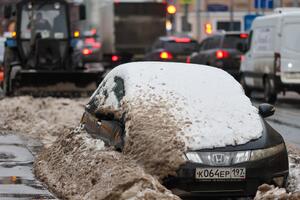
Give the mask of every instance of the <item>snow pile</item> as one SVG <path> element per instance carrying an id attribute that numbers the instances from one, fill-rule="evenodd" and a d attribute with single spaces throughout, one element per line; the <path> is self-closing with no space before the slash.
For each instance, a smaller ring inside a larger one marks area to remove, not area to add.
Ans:
<path id="1" fill-rule="evenodd" d="M 289 174 L 288 185 L 287 189 L 292 192 L 296 192 L 296 191 L 300 192 L 300 150 L 291 145 L 288 146 L 289 160 Z"/>
<path id="2" fill-rule="evenodd" d="M 113 69 L 99 87 L 99 91 L 108 84 L 113 90 L 115 81 L 112 77 L 121 77 L 125 82 L 125 100 L 131 103 L 137 99 L 146 102 L 146 97 L 152 96 L 159 96 L 162 100 L 170 102 L 173 106 L 169 114 L 174 116 L 174 123 L 183 122 L 184 125 L 178 134 L 185 142 L 186 147 L 193 150 L 198 149 L 218 147 L 223 147 L 227 145 L 237 145 L 246 143 L 261 136 L 263 128 L 257 110 L 245 95 L 240 85 L 227 73 L 219 69 L 201 65 L 186 64 L 180 63 L 146 62 L 138 62 L 121 65 Z M 108 95 L 106 102 L 115 108 L 118 107 L 115 95 Z M 113 93 L 108 90 L 108 94 Z"/>
<path id="3" fill-rule="evenodd" d="M 146 172 L 161 179 L 169 175 L 176 175 L 176 171 L 180 166 L 186 162 L 183 158 L 185 148 L 184 144 L 177 135 L 182 125 L 181 123 L 175 123 L 174 116 L 170 115 L 169 111 L 174 105 L 162 100 L 150 101 L 156 96 L 148 97 L 146 102 L 136 100 L 134 104 L 128 104 L 125 102 L 122 106 L 125 111 L 126 115 L 125 119 L 126 123 L 126 140 L 123 152 L 124 154 L 134 160 L 144 168 Z"/>
<path id="4" fill-rule="evenodd" d="M 79 122 L 83 112 L 87 99 L 79 99 L 51 98 L 35 98 L 28 96 L 22 96 L 24 97 L 5 98 L 0 101 L 0 126 L 2 130 L 7 130 L 16 131 L 31 137 L 41 139 L 44 144 L 51 144 L 65 129 L 73 129 Z"/>
<path id="5" fill-rule="evenodd" d="M 93 139 L 84 131 L 79 128 L 72 132 L 65 132 L 63 136 L 58 139 L 52 146 L 42 152 L 38 157 L 35 163 L 35 172 L 38 177 L 49 186 L 51 190 L 55 192 L 60 197 L 66 199 L 86 199 L 125 200 L 150 200 L 154 199 L 171 200 L 180 200 L 174 195 L 159 183 L 157 179 L 148 174 L 137 164 L 128 157 L 121 154 L 113 150 L 105 149 L 104 144 L 98 140 Z"/>
<path id="6" fill-rule="evenodd" d="M 260 186 L 259 186 L 258 190 L 254 199 L 255 200 L 294 200 L 299 200 L 300 198 L 300 192 L 289 193 L 283 188 L 274 187 L 273 185 L 264 184 Z"/>

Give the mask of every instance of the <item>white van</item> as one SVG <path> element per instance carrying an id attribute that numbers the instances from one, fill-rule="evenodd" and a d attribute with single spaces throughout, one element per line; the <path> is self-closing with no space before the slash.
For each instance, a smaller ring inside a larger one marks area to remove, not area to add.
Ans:
<path id="1" fill-rule="evenodd" d="M 258 17 L 254 20 L 250 34 L 248 43 L 247 52 L 242 60 L 240 71 L 241 73 L 241 83 L 243 86 L 247 95 L 250 95 L 252 90 L 260 90 L 264 91 L 265 100 L 270 103 L 275 103 L 278 93 L 284 91 L 295 91 L 300 93 L 300 9 L 276 9 L 273 15 Z"/>

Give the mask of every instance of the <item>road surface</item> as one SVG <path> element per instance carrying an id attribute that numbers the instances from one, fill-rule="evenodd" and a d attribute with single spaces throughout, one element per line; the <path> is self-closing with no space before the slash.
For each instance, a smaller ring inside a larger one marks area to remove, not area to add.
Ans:
<path id="1" fill-rule="evenodd" d="M 278 100 L 275 104 L 276 110 L 275 114 L 271 117 L 267 118 L 267 120 L 272 127 L 280 133 L 284 138 L 286 142 L 294 145 L 299 148 L 300 148 L 300 96 L 299 94 L 290 92 L 285 95 L 287 96 L 279 95 Z M 253 101 L 256 106 L 263 102 L 258 98 L 255 99 L 253 99 Z M 255 95 L 258 96 L 259 98 L 259 95 Z"/>
<path id="2" fill-rule="evenodd" d="M 15 135 L 9 134 L 0 133 L 0 200 L 12 200 L 16 199 L 20 200 L 24 199 L 56 199 L 34 176 L 32 169 L 32 165 L 34 160 L 34 154 L 36 151 L 36 149 L 40 147 L 40 144 L 34 141 L 28 140 Z"/>

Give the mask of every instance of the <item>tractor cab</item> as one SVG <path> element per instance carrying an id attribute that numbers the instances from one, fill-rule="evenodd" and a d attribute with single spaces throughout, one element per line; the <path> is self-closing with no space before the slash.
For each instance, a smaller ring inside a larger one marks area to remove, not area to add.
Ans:
<path id="1" fill-rule="evenodd" d="M 69 66 L 67 55 L 69 50 L 70 28 L 69 28 L 67 4 L 66 2 L 57 0 L 58 1 L 22 1 L 17 6 L 17 24 L 16 37 L 20 54 L 20 58 L 25 68 L 46 69 L 50 70 L 53 69 L 62 69 Z"/>

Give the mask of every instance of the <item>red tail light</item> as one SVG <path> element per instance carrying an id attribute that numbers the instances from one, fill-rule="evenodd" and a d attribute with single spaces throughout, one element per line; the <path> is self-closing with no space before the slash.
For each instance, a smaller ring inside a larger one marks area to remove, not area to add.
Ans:
<path id="1" fill-rule="evenodd" d="M 4 72 L 0 70 L 0 81 L 1 83 L 4 79 Z"/>
<path id="2" fill-rule="evenodd" d="M 186 60 L 186 63 L 191 63 L 191 60 L 189 55 Z"/>
<path id="3" fill-rule="evenodd" d="M 242 33 L 239 35 L 241 36 L 239 37 L 244 39 L 248 38 L 248 34 L 246 33 Z"/>
<path id="4" fill-rule="evenodd" d="M 281 70 L 281 58 L 280 53 L 275 53 L 274 56 L 274 65 L 276 72 L 280 72 Z"/>
<path id="5" fill-rule="evenodd" d="M 191 39 L 189 38 L 175 38 L 175 42 L 178 43 L 187 43 L 191 42 Z"/>
<path id="6" fill-rule="evenodd" d="M 164 51 L 160 53 L 160 58 L 164 60 L 169 60 L 173 58 L 172 54 L 170 52 Z"/>
<path id="7" fill-rule="evenodd" d="M 111 60 L 114 62 L 116 62 L 120 60 L 120 57 L 117 55 L 112 55 Z"/>
<path id="8" fill-rule="evenodd" d="M 218 59 L 222 59 L 230 57 L 229 56 L 229 52 L 224 50 L 218 50 L 216 53 L 216 58 Z"/>
<path id="9" fill-rule="evenodd" d="M 83 56 L 84 55 L 88 55 L 92 54 L 92 50 L 88 49 L 89 48 L 84 48 L 82 51 Z"/>

